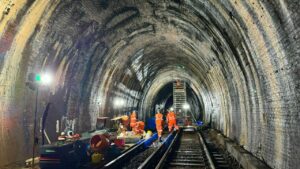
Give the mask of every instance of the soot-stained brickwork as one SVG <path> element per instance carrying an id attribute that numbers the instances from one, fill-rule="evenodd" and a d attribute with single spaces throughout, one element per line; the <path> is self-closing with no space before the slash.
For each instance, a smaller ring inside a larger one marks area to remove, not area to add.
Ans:
<path id="1" fill-rule="evenodd" d="M 32 72 L 50 71 L 54 76 L 54 82 L 49 86 L 40 87 L 38 110 L 39 118 L 47 103 L 51 102 L 47 124 L 47 131 L 52 140 L 56 139 L 55 122 L 65 117 L 75 121 L 75 130 L 79 132 L 94 129 L 97 116 L 114 116 L 121 112 L 137 109 L 139 118 L 144 119 L 151 116 L 155 102 L 167 99 L 158 97 L 165 86 L 179 79 L 187 82 L 192 94 L 188 99 L 196 115 L 235 141 L 271 167 L 278 169 L 284 168 L 293 169 L 299 167 L 300 147 L 300 125 L 299 121 L 300 99 L 300 3 L 296 0 L 251 0 L 247 1 L 237 0 L 216 1 L 212 0 L 120 0 L 116 1 L 100 0 L 57 0 L 53 1 L 35 0 L 2 0 L 0 4 L 0 153 L 0 167 L 30 157 L 32 144 L 33 118 L 35 92 L 26 86 L 27 77 Z M 116 98 L 125 100 L 125 105 L 121 108 L 113 106 Z"/>

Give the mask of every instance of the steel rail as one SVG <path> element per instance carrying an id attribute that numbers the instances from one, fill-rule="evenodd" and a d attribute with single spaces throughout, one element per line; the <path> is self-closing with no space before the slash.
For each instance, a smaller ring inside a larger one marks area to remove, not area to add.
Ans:
<path id="1" fill-rule="evenodd" d="M 124 161 L 128 160 L 134 156 L 137 152 L 140 152 L 144 150 L 149 144 L 149 142 L 153 141 L 157 139 L 157 134 L 154 134 L 151 138 L 146 140 L 142 141 L 133 147 L 129 150 L 125 152 L 113 160 L 106 164 L 105 164 L 103 168 L 106 169 L 120 168 L 121 167 L 118 167 L 122 165 Z"/>
<path id="2" fill-rule="evenodd" d="M 207 157 L 209 164 L 211 168 L 212 169 L 216 169 L 211 157 L 206 145 L 201 134 L 198 132 L 198 135 L 201 143 L 202 143 L 205 153 L 206 157 Z"/>
<path id="3" fill-rule="evenodd" d="M 161 169 L 164 165 L 168 156 L 170 153 L 173 147 L 175 142 L 179 140 L 176 139 L 178 139 L 178 135 L 180 134 L 179 132 L 182 132 L 180 131 L 176 133 L 175 137 L 174 138 L 166 151 L 159 162 L 158 163 L 156 167 L 154 168 L 157 169 Z"/>
<path id="4" fill-rule="evenodd" d="M 191 131 L 191 130 L 195 131 L 195 134 L 197 134 L 199 140 L 201 145 L 203 146 L 204 154 L 205 155 L 208 161 L 208 164 L 211 169 L 216 169 L 216 168 L 211 157 L 206 145 L 206 144 L 203 139 L 202 135 L 198 132 L 197 132 L 195 128 L 185 128 L 187 129 L 182 129 L 178 132 L 176 134 L 172 139 L 171 142 L 169 139 L 169 142 L 165 142 L 153 153 L 140 165 L 138 169 L 147 169 L 152 168 L 159 169 L 163 168 L 167 161 L 168 157 L 172 151 L 175 147 L 175 143 L 179 141 L 178 139 L 179 139 L 181 132 L 184 132 L 181 130 L 187 131 Z"/>
<path id="5" fill-rule="evenodd" d="M 156 165 L 158 161 L 161 157 L 161 154 L 166 151 L 166 149 L 171 146 L 169 146 L 172 141 L 173 143 L 174 138 L 174 134 L 176 133 L 175 137 L 177 136 L 179 132 L 176 132 L 174 131 L 168 135 L 164 142 L 160 145 L 158 149 L 156 149 L 142 164 L 137 168 L 140 169 L 145 169 L 154 168 Z"/>

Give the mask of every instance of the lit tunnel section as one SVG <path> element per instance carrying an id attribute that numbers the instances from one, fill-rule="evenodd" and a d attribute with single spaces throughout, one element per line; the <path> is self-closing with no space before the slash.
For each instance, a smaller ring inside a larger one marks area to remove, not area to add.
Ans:
<path id="1" fill-rule="evenodd" d="M 138 1 L 126 0 L 122 1 L 90 0 L 42 1 L 44 0 L 28 1 L 22 0 L 17 2 L 7 1 L 0 2 L 0 9 L 5 12 L 0 14 L 0 64 L 1 99 L 0 146 L 0 164 L 12 163 L 14 158 L 20 160 L 30 153 L 32 130 L 34 103 L 35 93 L 25 85 L 31 72 L 49 72 L 55 77 L 53 85 L 40 88 L 38 108 L 39 112 L 43 112 L 47 103 L 51 103 L 47 125 L 50 138 L 55 139 L 55 122 L 65 117 L 76 120 L 75 127 L 78 132 L 95 129 L 97 117 L 104 116 L 112 117 L 121 113 L 137 110 L 139 120 L 153 116 L 155 104 L 166 104 L 172 96 L 169 85 L 176 80 L 182 80 L 188 84 L 188 101 L 192 111 L 198 119 L 211 123 L 212 127 L 220 131 L 226 136 L 234 140 L 273 168 L 288 168 L 300 163 L 291 157 L 300 153 L 299 145 L 300 129 L 298 112 L 299 96 L 299 51 L 299 31 L 296 26 L 299 21 L 299 13 L 294 14 L 290 11 L 297 11 L 299 4 L 288 0 L 268 1 L 250 0 L 252 1 L 174 0 L 161 2 L 156 0 Z M 116 105 L 114 100 L 121 100 L 122 106 Z M 11 151 L 21 151 L 17 158 Z"/>
<path id="2" fill-rule="evenodd" d="M 173 100 L 173 85 L 172 81 L 161 88 L 158 93 L 153 100 L 151 106 L 149 107 L 153 109 L 149 112 L 152 112 L 150 116 L 154 116 L 156 110 L 159 110 L 164 113 L 174 105 Z M 189 107 L 185 108 L 189 110 L 184 110 L 184 108 L 181 108 L 182 112 L 178 112 L 179 115 L 180 113 L 182 118 L 183 111 L 188 111 L 188 116 L 192 116 L 191 118 L 194 122 L 196 121 L 203 120 L 203 104 L 201 103 L 199 98 L 191 88 L 189 85 L 187 85 L 186 94 L 187 95 L 186 102 L 189 106 Z"/>

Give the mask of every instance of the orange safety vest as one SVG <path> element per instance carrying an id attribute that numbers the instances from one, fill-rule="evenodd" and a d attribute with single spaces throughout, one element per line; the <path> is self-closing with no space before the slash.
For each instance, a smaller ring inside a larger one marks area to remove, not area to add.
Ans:
<path id="1" fill-rule="evenodd" d="M 142 134 L 144 131 L 145 123 L 142 121 L 138 121 L 133 129 L 134 133 L 138 134 Z"/>
<path id="2" fill-rule="evenodd" d="M 169 123 L 172 122 L 176 122 L 176 116 L 174 112 L 170 112 L 167 114 L 167 118 Z"/>
<path id="3" fill-rule="evenodd" d="M 136 126 L 138 126 L 136 127 L 140 130 L 144 130 L 145 124 L 143 121 L 138 121 Z"/>
<path id="4" fill-rule="evenodd" d="M 134 111 L 130 116 L 130 127 L 133 128 L 136 126 L 136 120 L 137 122 L 136 114 Z"/>
<path id="5" fill-rule="evenodd" d="M 162 126 L 163 120 L 163 115 L 161 113 L 157 113 L 155 116 L 155 121 L 156 119 L 155 123 L 156 121 L 156 126 Z"/>

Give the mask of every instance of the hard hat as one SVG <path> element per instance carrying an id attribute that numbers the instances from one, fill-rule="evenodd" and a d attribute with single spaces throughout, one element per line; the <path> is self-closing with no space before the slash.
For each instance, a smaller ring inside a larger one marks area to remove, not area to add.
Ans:
<path id="1" fill-rule="evenodd" d="M 174 108 L 172 107 L 171 106 L 170 111 L 174 111 Z"/>

